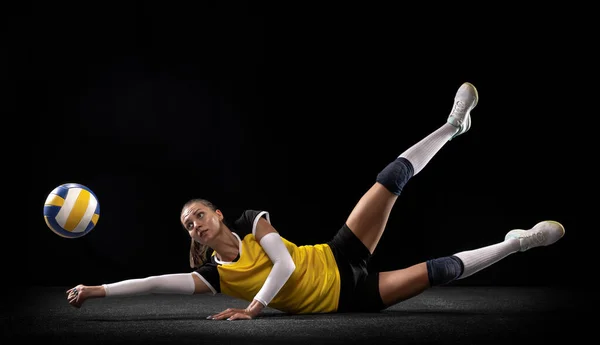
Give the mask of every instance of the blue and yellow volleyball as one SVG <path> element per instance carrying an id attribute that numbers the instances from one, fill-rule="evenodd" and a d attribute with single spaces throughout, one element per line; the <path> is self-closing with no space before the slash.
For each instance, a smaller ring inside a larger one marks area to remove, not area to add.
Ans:
<path id="1" fill-rule="evenodd" d="M 89 187 L 76 183 L 67 183 L 59 186 L 52 190 L 46 199 L 44 206 L 44 218 L 46 223 L 51 230 L 58 235 L 65 238 L 76 238 L 81 237 L 89 233 L 97 225 L 100 214 L 100 205 L 96 196 Z"/>

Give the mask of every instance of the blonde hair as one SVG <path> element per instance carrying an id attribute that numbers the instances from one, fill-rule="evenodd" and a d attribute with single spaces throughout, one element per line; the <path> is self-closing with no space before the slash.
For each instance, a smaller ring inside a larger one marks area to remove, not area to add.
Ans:
<path id="1" fill-rule="evenodd" d="M 203 265 L 207 260 L 207 254 L 209 247 L 196 241 L 193 239 L 191 239 L 191 243 L 189 257 L 190 267 L 193 269 L 197 268 Z"/>
<path id="2" fill-rule="evenodd" d="M 203 265 L 208 259 L 207 254 L 210 248 L 207 245 L 199 243 L 192 238 L 190 247 L 189 258 L 190 268 L 194 269 Z M 181 211 L 181 214 L 187 208 L 193 204 L 197 203 L 201 203 L 215 212 L 217 210 L 216 206 L 211 202 L 205 199 L 197 198 L 196 199 L 192 199 L 185 203 Z"/>

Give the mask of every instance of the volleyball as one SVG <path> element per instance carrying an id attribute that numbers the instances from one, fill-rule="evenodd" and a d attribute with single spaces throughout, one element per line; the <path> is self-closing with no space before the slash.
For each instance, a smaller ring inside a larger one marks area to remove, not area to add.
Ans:
<path id="1" fill-rule="evenodd" d="M 46 199 L 44 206 L 44 218 L 47 225 L 53 232 L 62 237 L 67 238 L 76 238 L 84 236 L 92 230 L 98 222 L 100 211 L 100 206 L 96 195 L 86 186 L 76 183 L 67 183 L 59 186 L 52 190 Z"/>

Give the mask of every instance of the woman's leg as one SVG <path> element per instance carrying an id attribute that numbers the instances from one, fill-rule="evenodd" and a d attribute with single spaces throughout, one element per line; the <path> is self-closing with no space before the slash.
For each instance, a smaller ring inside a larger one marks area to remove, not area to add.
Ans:
<path id="1" fill-rule="evenodd" d="M 555 221 L 541 221 L 529 230 L 516 229 L 509 231 L 506 235 L 504 241 L 478 249 L 460 252 L 451 256 L 434 259 L 404 269 L 379 273 L 379 292 L 384 305 L 388 307 L 419 294 L 431 286 L 444 285 L 458 279 L 463 279 L 476 273 L 488 267 L 513 253 L 525 251 L 534 247 L 547 246 L 556 242 L 564 235 L 565 229 L 561 224 Z"/>
<path id="2" fill-rule="evenodd" d="M 383 304 L 388 307 L 415 296 L 421 293 L 431 286 L 428 278 L 427 263 L 423 262 L 404 269 L 382 272 L 379 273 L 379 291 Z"/>
<path id="3" fill-rule="evenodd" d="M 470 111 L 477 105 L 478 97 L 476 88 L 471 83 L 464 83 L 457 92 L 454 101 L 454 105 L 445 124 L 422 140 L 408 149 L 381 171 L 378 175 L 375 183 L 362 197 L 352 211 L 347 220 L 346 224 L 368 249 L 373 253 L 383 233 L 392 208 L 403 187 L 410 178 L 418 173 L 449 140 L 467 131 L 470 127 Z"/>

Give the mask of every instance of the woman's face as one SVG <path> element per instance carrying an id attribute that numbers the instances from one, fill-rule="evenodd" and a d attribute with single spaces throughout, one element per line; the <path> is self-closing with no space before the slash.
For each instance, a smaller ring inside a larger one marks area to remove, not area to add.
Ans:
<path id="1" fill-rule="evenodd" d="M 203 244 L 209 245 L 219 232 L 221 227 L 223 216 L 220 210 L 214 211 L 200 202 L 196 202 L 185 208 L 181 214 L 181 221 L 183 226 L 188 232 L 191 238 L 200 243 Z"/>

